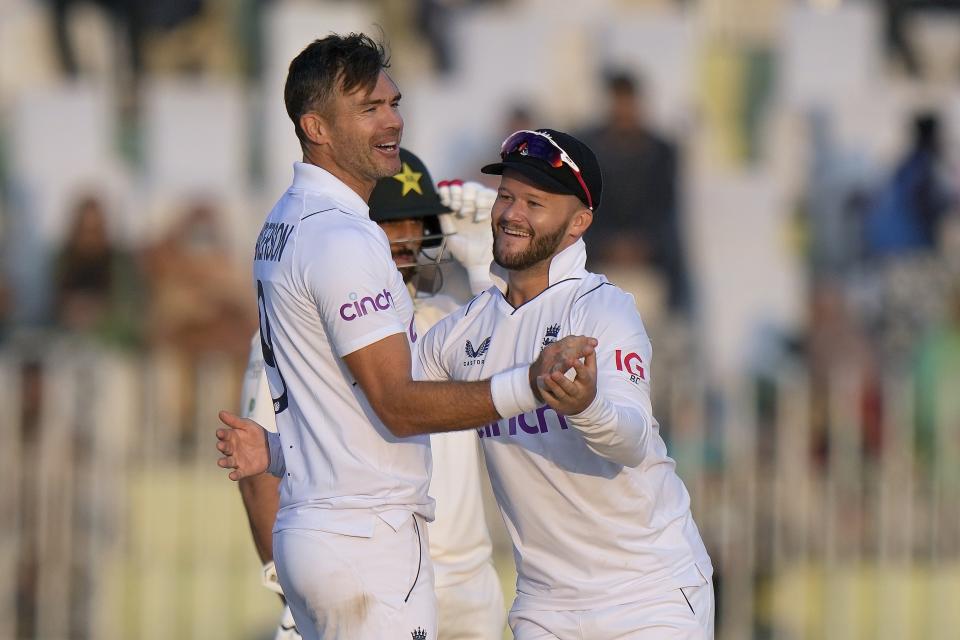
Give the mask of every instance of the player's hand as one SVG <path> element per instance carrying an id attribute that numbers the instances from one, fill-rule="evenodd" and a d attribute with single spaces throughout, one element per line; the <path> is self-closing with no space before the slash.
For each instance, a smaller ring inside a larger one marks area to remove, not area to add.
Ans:
<path id="1" fill-rule="evenodd" d="M 537 379 L 542 376 L 548 376 L 554 373 L 571 376 L 576 372 L 576 365 L 582 364 L 579 360 L 593 354 L 598 343 L 595 338 L 584 336 L 567 336 L 562 339 L 544 347 L 536 361 L 530 366 L 529 373 L 530 384 L 538 400 L 545 400 L 540 392 L 540 386 Z"/>
<path id="2" fill-rule="evenodd" d="M 453 258 L 462 264 L 467 271 L 473 293 L 479 293 L 490 286 L 489 268 L 493 258 L 492 248 L 493 238 L 491 223 L 492 209 L 497 197 L 497 192 L 476 182 L 442 181 L 438 184 L 438 193 L 443 204 L 452 210 L 453 214 L 440 216 L 444 232 L 450 234 L 447 239 L 447 245 Z"/>
<path id="3" fill-rule="evenodd" d="M 265 429 L 255 421 L 241 417 L 225 411 L 221 411 L 218 418 L 229 428 L 221 428 L 216 431 L 217 449 L 223 456 L 216 461 L 219 467 L 233 469 L 228 477 L 234 481 L 266 472 L 269 466 L 269 453 Z"/>
<path id="4" fill-rule="evenodd" d="M 593 401 L 597 392 L 597 369 L 596 352 L 584 356 L 583 361 L 577 360 L 573 366 L 575 376 L 569 376 L 558 371 L 554 371 L 547 375 L 538 376 L 537 383 L 544 401 L 560 415 L 573 415 L 583 412 Z"/>

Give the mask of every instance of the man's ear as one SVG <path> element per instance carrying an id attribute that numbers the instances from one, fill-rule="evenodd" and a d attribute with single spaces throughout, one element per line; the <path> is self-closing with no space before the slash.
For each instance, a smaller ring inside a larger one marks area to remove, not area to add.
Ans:
<path id="1" fill-rule="evenodd" d="M 300 127 L 308 141 L 314 144 L 319 145 L 326 144 L 329 140 L 329 127 L 327 121 L 317 112 L 313 111 L 309 111 L 300 116 Z"/>
<path id="2" fill-rule="evenodd" d="M 593 217 L 593 212 L 589 209 L 585 207 L 580 207 L 572 218 L 568 229 L 569 233 L 575 237 L 580 239 L 592 223 Z"/>

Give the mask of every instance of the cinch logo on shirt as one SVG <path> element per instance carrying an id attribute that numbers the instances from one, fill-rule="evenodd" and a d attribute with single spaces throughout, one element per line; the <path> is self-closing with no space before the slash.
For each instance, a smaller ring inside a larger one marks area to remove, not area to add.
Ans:
<path id="1" fill-rule="evenodd" d="M 366 296 L 358 300 L 358 295 L 354 292 L 349 294 L 350 301 L 341 305 L 339 312 L 341 318 L 347 321 L 352 321 L 373 312 L 382 311 L 390 308 L 393 302 L 391 293 L 386 289 L 374 296 Z"/>
<path id="2" fill-rule="evenodd" d="M 569 428 L 563 415 L 559 414 L 547 405 L 543 405 L 534 412 L 530 412 L 509 418 L 507 421 L 502 420 L 477 428 L 479 437 L 500 437 L 505 430 L 507 436 L 516 436 L 519 428 L 521 433 L 536 435 L 548 433 L 549 425 L 547 417 L 547 411 L 552 412 L 560 429 L 565 430 Z"/>

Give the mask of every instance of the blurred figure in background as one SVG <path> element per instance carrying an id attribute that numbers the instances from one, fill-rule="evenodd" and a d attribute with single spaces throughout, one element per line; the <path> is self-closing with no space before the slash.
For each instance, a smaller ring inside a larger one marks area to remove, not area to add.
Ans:
<path id="1" fill-rule="evenodd" d="M 75 205 L 67 236 L 55 259 L 53 282 L 55 301 L 54 311 L 56 324 L 68 332 L 94 337 L 106 344 L 129 347 L 139 345 L 142 333 L 142 319 L 139 314 L 140 305 L 141 282 L 134 259 L 116 245 L 110 236 L 106 214 L 101 200 L 94 196 L 83 196 Z"/>
<path id="2" fill-rule="evenodd" d="M 625 71 L 609 73 L 606 84 L 608 107 L 607 118 L 603 123 L 578 135 L 596 152 L 604 169 L 605 189 L 604 202 L 589 233 L 596 270 L 608 272 L 615 281 L 615 273 L 625 270 L 651 269 L 664 281 L 667 308 L 674 314 L 686 315 L 690 312 L 691 298 L 680 222 L 678 153 L 674 144 L 653 131 L 648 123 L 643 85 Z"/>
<path id="3" fill-rule="evenodd" d="M 931 113 L 920 113 L 913 120 L 913 142 L 887 183 L 882 187 L 876 200 L 867 214 L 865 234 L 868 254 L 875 257 L 884 257 L 915 251 L 930 251 L 935 249 L 939 223 L 952 204 L 953 196 L 945 175 L 938 117 Z"/>
<path id="4" fill-rule="evenodd" d="M 146 259 L 150 288 L 148 335 L 151 347 L 164 365 L 169 386 L 156 391 L 166 400 L 171 419 L 183 439 L 184 446 L 197 434 L 189 429 L 196 412 L 199 399 L 197 386 L 204 366 L 222 366 L 234 375 L 239 375 L 245 362 L 250 336 L 256 328 L 255 309 L 243 272 L 231 255 L 222 228 L 218 211 L 209 203 L 197 201 L 189 205 L 181 220 L 157 243 L 148 249 Z"/>
<path id="5" fill-rule="evenodd" d="M 231 354 L 244 361 L 249 339 L 255 328 L 253 307 L 242 272 L 230 254 L 218 213 L 210 203 L 198 201 L 191 204 L 182 218 L 162 240 L 148 250 L 147 262 L 152 294 L 150 313 L 150 337 L 153 344 L 193 355 L 213 352 Z"/>
<path id="6" fill-rule="evenodd" d="M 915 367 L 917 438 L 917 450 L 928 464 L 935 459 L 946 434 L 940 432 L 946 429 L 960 430 L 960 396 L 955 392 L 960 386 L 960 274 L 956 274 L 948 299 L 947 312 L 943 321 L 929 331 L 919 346 Z"/>
<path id="7" fill-rule="evenodd" d="M 860 408 L 860 425 L 842 425 L 855 426 L 861 430 L 861 442 L 870 451 L 876 451 L 881 444 L 878 440 L 879 418 L 875 405 L 880 383 L 880 362 L 852 302 L 839 284 L 825 280 L 818 283 L 812 290 L 809 302 L 807 349 L 812 407 L 811 446 L 816 463 L 825 465 L 829 455 L 831 421 L 838 418 L 831 412 L 836 408 L 836 395 L 853 390 L 853 396 L 848 399 Z"/>
<path id="8" fill-rule="evenodd" d="M 865 160 L 856 150 L 848 148 L 840 142 L 834 115 L 824 109 L 814 109 L 807 115 L 809 154 L 806 183 L 798 210 L 801 217 L 805 239 L 808 267 L 814 281 L 849 277 L 861 267 L 864 259 L 863 234 L 863 222 L 876 178 Z"/>
<path id="9" fill-rule="evenodd" d="M 501 137 L 505 138 L 515 131 L 524 130 L 529 130 L 534 128 L 536 119 L 533 115 L 533 110 L 528 104 L 521 102 L 516 102 L 507 109 L 504 123 L 501 127 Z"/>

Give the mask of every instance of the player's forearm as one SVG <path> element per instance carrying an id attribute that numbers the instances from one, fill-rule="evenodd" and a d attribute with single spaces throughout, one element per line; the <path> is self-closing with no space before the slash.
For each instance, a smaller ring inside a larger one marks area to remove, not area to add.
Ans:
<path id="1" fill-rule="evenodd" d="M 260 475 L 244 478 L 239 481 L 239 488 L 256 549 L 261 561 L 265 563 L 272 560 L 272 531 L 279 505 L 279 479 L 267 474 Z"/>
<path id="2" fill-rule="evenodd" d="M 397 436 L 403 437 L 478 427 L 500 417 L 492 400 L 489 381 L 473 382 L 424 382 L 412 381 L 386 398 L 377 412 L 386 426 Z"/>
<path id="3" fill-rule="evenodd" d="M 538 403 L 529 380 L 529 367 L 523 366 L 499 374 L 490 380 L 474 382 L 424 381 L 411 381 L 385 398 L 378 412 L 381 418 L 394 434 L 402 437 L 479 427 L 504 417 L 509 417 L 537 409 Z"/>
<path id="4" fill-rule="evenodd" d="M 590 449 L 600 456 L 627 467 L 637 467 L 643 460 L 650 431 L 652 427 L 652 416 L 635 406 L 619 404 L 599 393 L 591 405 L 581 413 L 567 417 L 567 421 L 581 432 L 584 440 Z"/>

